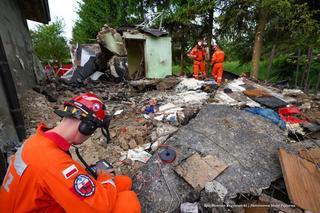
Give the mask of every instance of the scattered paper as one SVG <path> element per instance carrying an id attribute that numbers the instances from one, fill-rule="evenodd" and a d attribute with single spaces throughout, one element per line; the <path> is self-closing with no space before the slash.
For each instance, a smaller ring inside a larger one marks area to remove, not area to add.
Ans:
<path id="1" fill-rule="evenodd" d="M 142 151 L 134 149 L 129 149 L 131 150 L 128 150 L 127 158 L 132 160 L 135 161 L 139 161 L 145 163 L 149 160 L 152 155 L 149 153 L 145 151 Z"/>

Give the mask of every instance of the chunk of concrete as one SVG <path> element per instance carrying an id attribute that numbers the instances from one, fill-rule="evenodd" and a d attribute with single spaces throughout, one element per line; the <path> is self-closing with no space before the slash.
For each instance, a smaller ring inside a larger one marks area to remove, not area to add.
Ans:
<path id="1" fill-rule="evenodd" d="M 193 78 L 186 78 L 182 80 L 176 87 L 176 91 L 179 92 L 193 90 L 200 90 L 201 88 L 205 83 L 204 81 L 197 80 Z"/>
<path id="2" fill-rule="evenodd" d="M 123 81 L 128 79 L 128 64 L 127 66 L 128 61 L 127 57 L 122 57 L 114 56 L 108 61 L 109 69 L 107 72 L 108 75 L 112 78 L 114 78 L 119 81 Z"/>
<path id="3" fill-rule="evenodd" d="M 217 177 L 220 173 L 224 171 L 227 167 L 225 164 L 215 157 L 211 155 L 208 155 L 204 157 L 202 157 L 197 153 L 195 153 L 185 161 L 181 164 L 176 167 L 175 170 L 178 174 L 184 178 L 195 190 L 201 191 L 204 187 L 206 183 L 212 180 Z"/>
<path id="4" fill-rule="evenodd" d="M 105 25 L 102 29 L 98 34 L 97 37 L 97 41 L 110 51 L 115 54 L 119 56 L 126 56 L 127 54 L 122 36 L 114 29 L 109 27 L 110 26 Z"/>
<path id="5" fill-rule="evenodd" d="M 213 180 L 214 181 L 207 182 L 205 186 L 205 192 L 210 193 L 215 193 L 221 201 L 223 201 L 228 192 L 228 191 L 222 184 L 217 181 Z"/>
<path id="6" fill-rule="evenodd" d="M 200 193 L 196 191 L 180 177 L 175 173 L 174 168 L 185 159 L 190 156 L 195 152 L 205 155 L 212 155 L 216 157 L 227 164 L 228 168 L 214 180 L 218 182 L 226 188 L 227 193 L 224 197 L 224 202 L 230 201 L 239 193 L 249 193 L 269 187 L 271 182 L 278 178 L 282 175 L 277 153 L 277 150 L 281 147 L 289 148 L 282 130 L 272 123 L 249 113 L 226 106 L 208 105 L 200 111 L 198 115 L 185 126 L 181 127 L 173 136 L 166 141 L 166 144 L 175 148 L 177 153 L 177 159 L 171 164 L 167 164 L 161 165 L 166 181 L 159 174 L 159 168 L 156 163 L 158 161 L 157 152 L 141 170 L 142 174 L 147 177 L 156 177 L 153 181 L 146 183 L 143 191 L 139 193 L 139 198 L 141 202 L 143 211 L 147 209 L 151 209 L 155 212 L 159 212 L 165 209 L 173 199 L 174 206 L 178 211 L 179 203 L 199 201 Z M 139 185 L 141 185 L 140 180 L 134 178 L 134 190 Z M 201 198 L 211 196 L 203 191 Z M 166 188 L 166 182 L 170 185 L 170 191 Z M 175 191 L 178 196 L 171 196 Z"/>

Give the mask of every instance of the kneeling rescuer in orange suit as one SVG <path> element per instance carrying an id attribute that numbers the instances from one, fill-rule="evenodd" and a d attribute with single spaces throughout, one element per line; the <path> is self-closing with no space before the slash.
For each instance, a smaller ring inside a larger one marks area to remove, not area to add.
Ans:
<path id="1" fill-rule="evenodd" d="M 106 122 L 106 117 L 105 107 L 102 101 L 95 95 L 91 93 L 86 93 L 75 98 L 64 104 L 64 110 L 54 111 L 64 119 L 54 129 L 48 129 L 44 124 L 40 124 L 35 135 L 26 140 L 11 159 L 9 167 L 2 186 L 0 190 L 0 212 L 7 212 L 99 212 L 114 212 L 139 213 L 141 208 L 139 201 L 136 195 L 131 189 L 132 182 L 130 178 L 126 176 L 113 176 L 110 169 L 96 169 L 97 177 L 96 179 L 91 175 L 77 162 L 72 159 L 69 150 L 70 146 L 81 144 L 89 138 L 97 128 L 102 128 Z"/>

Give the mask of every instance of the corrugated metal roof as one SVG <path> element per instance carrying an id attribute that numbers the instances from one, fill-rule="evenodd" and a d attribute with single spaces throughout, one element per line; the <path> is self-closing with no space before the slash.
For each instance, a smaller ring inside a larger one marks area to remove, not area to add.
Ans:
<path id="1" fill-rule="evenodd" d="M 148 34 L 152 36 L 159 37 L 168 35 L 168 32 L 163 31 L 158 29 L 144 28 L 139 28 L 132 26 L 128 26 L 124 27 L 121 27 L 117 28 L 117 31 L 120 33 L 131 31 L 135 31 L 134 30 L 141 32 L 140 33 Z"/>

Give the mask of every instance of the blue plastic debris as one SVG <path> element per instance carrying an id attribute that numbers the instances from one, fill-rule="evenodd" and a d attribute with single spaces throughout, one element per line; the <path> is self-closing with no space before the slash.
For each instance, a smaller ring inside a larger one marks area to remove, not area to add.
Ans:
<path id="1" fill-rule="evenodd" d="M 271 121 L 277 125 L 282 129 L 284 129 L 286 127 L 286 123 L 281 119 L 278 113 L 270 109 L 264 108 L 255 107 L 253 108 L 246 108 L 245 111 L 255 114 L 259 115 Z"/>
<path id="2" fill-rule="evenodd" d="M 146 107 L 144 111 L 145 114 L 155 113 L 155 106 L 151 105 L 151 106 Z"/>

